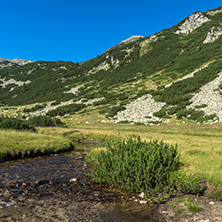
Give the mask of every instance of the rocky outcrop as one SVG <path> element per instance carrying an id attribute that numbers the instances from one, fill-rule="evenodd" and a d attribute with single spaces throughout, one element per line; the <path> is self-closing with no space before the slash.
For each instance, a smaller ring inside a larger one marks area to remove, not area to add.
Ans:
<path id="1" fill-rule="evenodd" d="M 72 100 L 66 101 L 61 103 L 57 105 L 52 105 L 53 101 L 48 103 L 46 107 L 42 109 L 38 110 L 34 112 L 24 113 L 24 115 L 28 118 L 34 116 L 41 116 L 46 115 L 49 111 L 57 109 L 59 107 L 60 107 L 73 104 L 79 104 L 92 105 L 94 103 L 106 99 L 103 97 L 99 98 L 90 99 L 88 100 L 83 102 L 84 98 L 83 98 L 80 100 L 75 102 Z M 20 111 L 26 107 L 21 107 L 16 111 Z M 34 105 L 34 106 L 38 104 L 39 103 L 35 104 Z"/>
<path id="2" fill-rule="evenodd" d="M 205 104 L 208 106 L 200 109 L 205 112 L 206 115 L 216 114 L 218 116 L 220 123 L 222 120 L 222 97 L 218 89 L 222 81 L 222 73 L 220 73 L 218 77 L 212 81 L 200 88 L 200 92 L 195 94 L 191 100 L 189 100 L 193 103 L 186 108 L 195 108 L 195 106 L 200 106 L 204 104 Z"/>
<path id="3" fill-rule="evenodd" d="M 218 39 L 222 34 L 222 26 L 218 27 L 212 27 L 208 33 L 206 38 L 203 42 L 204 44 L 208 43 L 212 43 Z"/>
<path id="4" fill-rule="evenodd" d="M 205 14 L 212 16 L 213 16 L 219 13 L 222 13 L 222 9 L 218 9 L 220 10 L 207 11 L 207 13 Z"/>
<path id="5" fill-rule="evenodd" d="M 16 59 L 18 58 L 11 60 L 12 59 L 8 59 L 0 58 L 0 69 L 4 68 L 17 67 L 25 65 L 34 61 L 28 60 L 30 61 L 20 59 Z"/>
<path id="6" fill-rule="evenodd" d="M 14 63 L 15 63 L 21 66 L 22 66 L 29 63 L 34 62 L 30 60 L 25 60 L 16 58 L 10 61 Z"/>
<path id="7" fill-rule="evenodd" d="M 3 89 L 4 88 L 8 85 L 11 84 L 17 85 L 17 87 L 19 87 L 23 85 L 24 84 L 29 84 L 32 82 L 30 80 L 24 81 L 18 81 L 14 79 L 4 80 L 6 79 L 0 79 L 0 80 L 2 83 L 0 85 Z"/>
<path id="8" fill-rule="evenodd" d="M 111 65 L 105 61 L 103 62 L 99 65 L 100 66 L 94 67 L 89 71 L 86 73 L 86 76 L 88 76 L 92 74 L 94 74 L 102 70 L 105 70 L 106 71 L 110 69 L 111 67 Z"/>
<path id="9" fill-rule="evenodd" d="M 125 45 L 136 41 L 142 38 L 144 38 L 144 36 L 133 36 L 135 35 L 132 36 L 129 38 L 120 42 L 120 43 L 112 47 L 105 51 L 107 52 L 111 49 Z"/>
<path id="10" fill-rule="evenodd" d="M 192 78 L 194 75 L 196 73 L 202 70 L 203 69 L 207 68 L 209 64 L 203 66 L 202 67 L 197 69 L 191 73 L 181 78 L 170 83 L 165 86 L 165 88 L 168 88 L 169 87 L 174 83 L 184 80 L 188 78 Z"/>
<path id="11" fill-rule="evenodd" d="M 142 36 L 133 36 L 135 35 L 132 36 L 129 38 L 125 40 L 124 40 L 118 44 L 120 46 L 128 44 L 132 42 L 134 42 L 142 38 L 145 38 Z"/>
<path id="12" fill-rule="evenodd" d="M 63 92 L 66 93 L 71 93 L 75 95 L 76 94 L 80 91 L 79 90 L 82 86 L 81 85 L 76 87 L 70 89 L 70 90 Z"/>
<path id="13" fill-rule="evenodd" d="M 195 13 L 191 15 L 187 18 L 184 23 L 180 25 L 178 30 L 174 33 L 179 34 L 188 34 L 192 32 L 192 31 L 196 29 L 209 20 L 202 12 L 198 12 L 196 13 Z"/>
<path id="14" fill-rule="evenodd" d="M 153 49 L 152 48 L 150 45 L 151 42 L 156 41 L 157 41 L 158 38 L 157 35 L 153 35 L 151 36 L 147 39 L 141 42 L 140 45 L 141 49 L 140 50 L 140 56 L 142 56 Z"/>
<path id="15" fill-rule="evenodd" d="M 161 102 L 155 102 L 155 101 L 150 94 L 147 94 L 126 105 L 126 109 L 117 113 L 117 115 L 113 117 L 113 122 L 119 122 L 124 121 L 135 122 L 146 123 L 161 120 L 157 117 L 153 116 L 153 113 L 159 111 L 165 103 Z"/>

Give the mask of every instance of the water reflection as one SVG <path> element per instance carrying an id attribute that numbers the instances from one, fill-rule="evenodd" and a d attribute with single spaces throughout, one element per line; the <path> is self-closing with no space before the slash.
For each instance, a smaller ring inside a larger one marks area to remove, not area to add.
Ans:
<path id="1" fill-rule="evenodd" d="M 70 152 L 54 155 L 6 162 L 0 164 L 0 208 L 5 210 L 0 211 L 0 220 L 9 217 L 16 221 L 82 221 L 135 221 L 137 220 L 142 222 L 149 221 L 156 221 L 149 219 L 153 208 L 147 206 L 143 206 L 130 200 L 131 196 L 118 190 L 114 190 L 108 186 L 98 185 L 93 182 L 90 177 L 85 176 L 91 172 L 90 167 L 85 165 L 84 158 L 90 152 L 92 145 L 84 145 L 76 144 L 76 149 Z M 76 178 L 75 182 L 70 182 L 72 178 Z"/>

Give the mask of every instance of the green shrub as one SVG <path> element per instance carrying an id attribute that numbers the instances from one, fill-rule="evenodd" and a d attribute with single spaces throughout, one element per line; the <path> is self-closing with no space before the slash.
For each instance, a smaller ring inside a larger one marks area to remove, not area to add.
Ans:
<path id="1" fill-rule="evenodd" d="M 101 100 L 93 103 L 93 106 L 97 106 L 107 104 L 109 101 L 108 102 L 105 98 L 105 100 Z"/>
<path id="2" fill-rule="evenodd" d="M 66 114 L 73 114 L 86 107 L 84 104 L 69 104 L 71 105 L 67 105 L 59 107 L 57 109 L 49 111 L 47 114 L 48 115 L 52 117 L 55 116 L 64 116 Z"/>
<path id="3" fill-rule="evenodd" d="M 191 194 L 198 195 L 198 196 L 203 195 L 207 187 L 204 181 L 197 175 L 190 175 L 188 176 L 184 175 L 178 180 L 179 186 L 180 191 L 187 194 Z"/>
<path id="4" fill-rule="evenodd" d="M 180 118 L 185 117 L 189 114 L 189 111 L 185 108 L 178 110 L 176 113 L 178 119 L 182 119 Z"/>
<path id="5" fill-rule="evenodd" d="M 60 119 L 56 118 L 52 118 L 48 116 L 35 116 L 37 117 L 33 117 L 29 118 L 29 121 L 32 125 L 37 126 L 47 127 L 50 126 L 54 127 L 57 126 L 64 126 L 64 124 Z"/>
<path id="6" fill-rule="evenodd" d="M 195 203 L 189 203 L 187 206 L 188 210 L 193 213 L 197 213 L 202 210 L 202 209 L 197 202 L 193 202 Z"/>
<path id="7" fill-rule="evenodd" d="M 207 105 L 205 104 L 201 104 L 203 105 L 195 106 L 196 109 L 199 109 L 207 107 Z"/>
<path id="8" fill-rule="evenodd" d="M 197 120 L 197 121 L 202 119 L 204 115 L 204 111 L 193 111 L 190 116 L 189 119 L 193 120 Z"/>
<path id="9" fill-rule="evenodd" d="M 154 112 L 153 115 L 157 117 L 162 118 L 166 115 L 166 110 L 164 109 L 159 110 L 158 112 Z"/>
<path id="10" fill-rule="evenodd" d="M 172 172 L 177 170 L 179 166 L 179 158 L 180 156 L 177 151 L 177 146 L 170 145 L 156 140 L 148 142 L 140 140 L 140 137 L 134 138 L 131 137 L 126 140 L 120 140 L 114 144 L 107 144 L 106 151 L 102 150 L 97 156 L 97 164 L 94 164 L 92 172 L 93 179 L 97 182 L 111 184 L 125 190 L 140 192 L 155 189 L 155 191 L 160 191 L 166 186 L 168 186 L 170 175 Z"/>
<path id="11" fill-rule="evenodd" d="M 207 192 L 207 196 L 214 199 L 221 201 L 222 199 L 222 186 L 215 187 L 211 185 L 209 185 L 206 194 Z"/>
<path id="12" fill-rule="evenodd" d="M 1 118 L 0 116 L 0 128 L 5 129 L 10 129 L 23 130 L 27 130 L 35 132 L 36 130 L 34 126 L 30 123 L 24 120 L 23 120 L 16 118 L 11 118 L 2 116 Z"/>
<path id="13" fill-rule="evenodd" d="M 125 107 L 119 106 L 113 106 L 112 108 L 107 110 L 108 111 L 108 115 L 107 113 L 106 118 L 113 117 L 120 111 L 122 111 L 126 109 Z"/>
<path id="14" fill-rule="evenodd" d="M 184 211 L 185 210 L 181 208 L 177 208 L 176 210 L 176 214 L 182 214 Z"/>
<path id="15" fill-rule="evenodd" d="M 22 111 L 25 112 L 34 112 L 40 109 L 42 109 L 46 107 L 47 105 L 48 104 L 37 105 L 39 104 L 36 105 L 33 107 L 29 109 L 27 108 Z"/>

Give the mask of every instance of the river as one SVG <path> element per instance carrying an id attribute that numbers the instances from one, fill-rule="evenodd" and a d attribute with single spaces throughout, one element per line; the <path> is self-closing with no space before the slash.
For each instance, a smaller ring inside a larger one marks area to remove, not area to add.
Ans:
<path id="1" fill-rule="evenodd" d="M 91 171 L 90 167 L 83 161 L 85 156 L 91 148 L 78 144 L 76 149 L 71 152 L 60 154 L 5 162 L 0 164 L 0 221 L 40 221 L 44 222 L 53 221 L 51 222 L 62 221 L 66 222 L 84 221 L 101 222 L 105 221 L 110 222 L 131 222 L 159 221 L 155 216 L 155 206 L 145 205 L 138 203 L 138 194 L 133 194 L 125 193 L 106 185 L 95 184 L 89 175 Z"/>

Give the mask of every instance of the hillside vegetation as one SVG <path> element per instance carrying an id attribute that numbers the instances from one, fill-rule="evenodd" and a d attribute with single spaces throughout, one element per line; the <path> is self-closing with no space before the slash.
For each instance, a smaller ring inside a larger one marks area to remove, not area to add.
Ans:
<path id="1" fill-rule="evenodd" d="M 60 61 L 54 62 L 37 61 L 21 65 L 6 67 L 2 66 L 0 72 L 0 102 L 2 106 L 18 106 L 39 103 L 47 103 L 47 107 L 41 108 L 43 116 L 47 113 L 51 116 L 79 112 L 82 108 L 87 112 L 93 109 L 107 118 L 115 122 L 134 122 L 151 124 L 171 121 L 171 117 L 190 122 L 213 122 L 222 121 L 221 75 L 222 69 L 222 37 L 221 27 L 222 17 L 221 7 L 211 11 L 194 13 L 173 27 L 147 37 L 138 37 L 131 41 L 124 41 L 116 46 L 111 48 L 104 53 L 91 60 L 82 63 L 64 62 Z M 210 90 L 211 99 L 207 100 L 202 94 L 197 94 L 203 91 L 205 86 L 215 80 Z M 68 107 L 60 108 L 74 103 L 79 104 L 78 108 L 68 109 Z M 32 115 L 40 115 L 38 112 Z M 145 105 L 141 100 L 145 100 Z"/>

